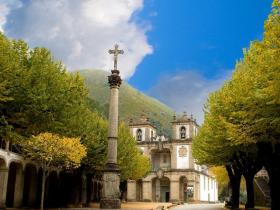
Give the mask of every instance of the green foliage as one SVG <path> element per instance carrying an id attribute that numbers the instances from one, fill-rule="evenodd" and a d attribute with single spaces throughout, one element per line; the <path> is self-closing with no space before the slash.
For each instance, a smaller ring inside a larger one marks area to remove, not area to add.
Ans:
<path id="1" fill-rule="evenodd" d="M 1 96 L 0 109 L 0 115 L 4 117 L 8 123 L 13 127 L 14 131 L 24 136 L 28 136 L 46 131 L 52 131 L 57 132 L 66 126 L 67 122 L 71 121 L 76 112 L 82 105 L 87 94 L 87 90 L 84 85 L 82 78 L 77 74 L 68 74 L 61 63 L 54 60 L 48 50 L 44 48 L 29 49 L 26 43 L 21 40 L 17 41 L 10 41 L 1 34 L 0 39 L 1 47 L 0 58 L 0 87 L 5 89 Z"/>
<path id="2" fill-rule="evenodd" d="M 150 171 L 151 167 L 149 158 L 143 155 L 137 147 L 136 142 L 133 136 L 131 135 L 128 127 L 126 127 L 124 123 L 121 123 L 119 129 L 118 150 L 118 163 L 122 172 L 121 175 L 122 180 L 132 179 L 135 180 L 142 178 L 145 175 Z"/>

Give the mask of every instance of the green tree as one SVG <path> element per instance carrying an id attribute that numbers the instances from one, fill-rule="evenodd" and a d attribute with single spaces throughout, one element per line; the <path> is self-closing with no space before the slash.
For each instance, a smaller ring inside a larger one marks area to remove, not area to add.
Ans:
<path id="1" fill-rule="evenodd" d="M 218 106 L 213 106 L 215 111 L 224 125 L 224 129 L 231 147 L 237 147 L 237 153 L 233 154 L 238 156 L 236 163 L 237 167 L 241 168 L 243 174 L 246 179 L 248 198 L 252 200 L 252 182 L 254 174 L 258 169 L 260 159 L 269 173 L 270 181 L 272 205 L 272 209 L 280 209 L 280 202 L 277 198 L 280 185 L 279 177 L 280 173 L 279 160 L 280 162 L 280 143 L 279 145 L 280 123 L 280 70 L 280 10 L 280 1 L 274 0 L 272 12 L 265 23 L 265 31 L 263 40 L 252 42 L 249 49 L 244 51 L 244 59 L 238 62 L 232 77 L 230 81 L 224 85 L 219 94 Z M 251 206 L 253 202 L 247 204 Z M 254 166 L 253 168 L 248 166 Z"/>
<path id="2" fill-rule="evenodd" d="M 240 184 L 242 173 L 237 166 L 236 161 L 237 158 L 236 153 L 238 150 L 238 148 L 231 145 L 228 135 L 226 131 L 225 125 L 220 117 L 217 112 L 215 108 L 219 106 L 219 101 L 221 92 L 216 91 L 209 96 L 208 102 L 205 107 L 205 119 L 203 125 L 202 125 L 198 134 L 195 138 L 193 142 L 193 154 L 197 161 L 201 164 L 205 164 L 211 166 L 225 166 L 230 182 L 232 194 L 231 199 L 231 204 L 233 208 L 239 208 L 239 202 Z"/>
<path id="3" fill-rule="evenodd" d="M 43 174 L 42 179 L 41 204 L 41 210 L 43 210 L 44 204 L 44 199 L 46 176 L 47 178 L 50 168 L 62 168 L 66 169 L 79 167 L 82 158 L 86 157 L 86 149 L 80 142 L 79 138 L 74 138 L 62 137 L 58 135 L 50 133 L 41 133 L 40 135 L 34 136 L 30 139 L 22 143 L 24 153 L 23 153 L 25 157 L 38 163 L 42 169 Z"/>
<path id="4" fill-rule="evenodd" d="M 137 147 L 136 142 L 134 138 L 131 134 L 128 127 L 123 123 L 121 123 L 119 129 L 118 150 L 118 163 L 120 167 L 121 171 L 121 179 L 124 180 L 131 179 L 136 180 L 141 178 L 145 175 L 151 170 L 150 161 L 148 157 L 144 156 L 141 152 Z"/>
<path id="5" fill-rule="evenodd" d="M 2 91 L 0 97 L 0 115 L 4 117 L 8 124 L 13 127 L 13 131 L 24 136 L 36 135 L 41 132 L 50 131 L 60 133 L 73 118 L 78 110 L 84 107 L 86 96 L 87 98 L 87 90 L 82 79 L 79 74 L 72 74 L 68 73 L 62 64 L 54 59 L 49 51 L 44 48 L 39 48 L 29 49 L 28 45 L 23 40 L 14 41 L 8 40 L 2 33 L 0 36 L 0 88 Z"/>

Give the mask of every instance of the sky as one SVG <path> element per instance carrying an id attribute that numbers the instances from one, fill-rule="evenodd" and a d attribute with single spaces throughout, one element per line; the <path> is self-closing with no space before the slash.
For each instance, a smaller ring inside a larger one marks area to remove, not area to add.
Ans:
<path id="1" fill-rule="evenodd" d="M 166 104 L 179 113 L 184 111 L 195 116 L 199 123 L 203 123 L 203 106 L 209 93 L 219 88 L 225 80 L 229 78 L 234 68 L 236 61 L 242 58 L 242 50 L 248 47 L 251 41 L 262 38 L 264 22 L 270 12 L 272 0 L 134 0 L 16 0 L 0 0 L 0 30 L 10 38 L 23 39 L 28 42 L 31 47 L 41 46 L 49 48 L 57 59 L 63 60 L 69 71 L 80 69 L 103 69 L 108 71 L 113 67 L 112 58 L 107 52 L 116 42 L 126 53 L 119 58 L 119 67 L 122 77 L 134 87 Z"/>

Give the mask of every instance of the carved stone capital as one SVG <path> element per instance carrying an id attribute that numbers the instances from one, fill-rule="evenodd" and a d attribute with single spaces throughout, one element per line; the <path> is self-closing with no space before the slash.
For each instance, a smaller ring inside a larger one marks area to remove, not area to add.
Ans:
<path id="1" fill-rule="evenodd" d="M 122 81 L 119 75 L 119 71 L 117 70 L 112 70 L 111 72 L 113 73 L 109 76 L 108 77 L 108 82 L 111 88 L 114 87 L 120 87 L 120 86 L 122 82 Z"/>

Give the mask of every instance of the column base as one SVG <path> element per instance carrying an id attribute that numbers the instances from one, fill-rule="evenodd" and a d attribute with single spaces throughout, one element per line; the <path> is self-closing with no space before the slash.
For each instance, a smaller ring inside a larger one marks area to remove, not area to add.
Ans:
<path id="1" fill-rule="evenodd" d="M 120 170 L 119 166 L 115 163 L 106 163 L 105 167 L 103 171 L 107 172 L 111 172 L 109 171 L 114 172 L 120 172 Z"/>
<path id="2" fill-rule="evenodd" d="M 109 199 L 103 198 L 105 199 L 101 199 L 100 202 L 100 208 L 103 209 L 120 209 L 121 207 L 121 203 L 120 199 Z"/>

